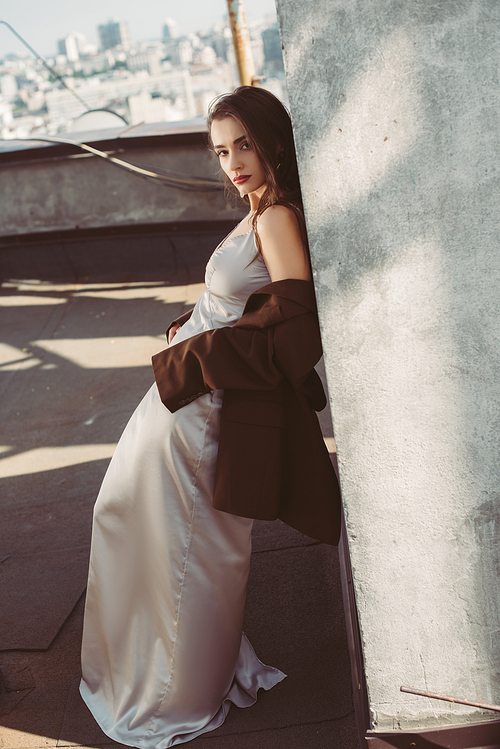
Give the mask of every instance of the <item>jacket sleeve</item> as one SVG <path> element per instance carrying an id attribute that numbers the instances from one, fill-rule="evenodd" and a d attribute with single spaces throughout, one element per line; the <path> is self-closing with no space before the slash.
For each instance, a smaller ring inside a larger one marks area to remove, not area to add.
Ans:
<path id="1" fill-rule="evenodd" d="M 210 391 L 220 388 L 263 390 L 276 388 L 283 377 L 272 361 L 272 335 L 269 329 L 253 330 L 226 327 L 201 333 L 172 346 L 152 357 L 154 375 L 162 402 L 172 412 Z"/>
<path id="2" fill-rule="evenodd" d="M 176 344 L 154 356 L 152 360 L 155 378 L 162 402 L 172 412 L 214 389 L 269 390 L 276 388 L 285 376 L 295 388 L 301 387 L 322 354 L 317 318 L 312 312 L 305 312 L 288 319 L 280 316 L 281 322 L 263 327 L 237 325 L 204 332 Z"/>

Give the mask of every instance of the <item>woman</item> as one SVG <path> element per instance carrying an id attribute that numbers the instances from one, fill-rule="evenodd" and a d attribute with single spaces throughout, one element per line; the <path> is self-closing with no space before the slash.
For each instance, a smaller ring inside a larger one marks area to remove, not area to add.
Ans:
<path id="1" fill-rule="evenodd" d="M 298 399 L 297 418 L 312 410 L 302 402 L 318 387 L 302 369 L 303 354 L 288 356 L 289 345 L 276 348 L 277 363 L 267 360 L 270 330 L 269 299 L 277 299 L 308 350 L 311 325 L 318 331 L 309 291 L 308 302 L 302 286 L 311 287 L 309 264 L 300 214 L 300 194 L 291 125 L 288 114 L 278 100 L 263 89 L 244 87 L 215 101 L 209 115 L 210 140 L 226 176 L 250 207 L 250 212 L 214 252 L 206 268 L 206 290 L 191 313 L 176 321 L 167 332 L 169 348 L 155 359 L 156 381 L 126 426 L 108 470 L 96 504 L 83 638 L 81 694 L 104 731 L 117 742 L 147 749 L 163 749 L 190 740 L 221 725 L 232 701 L 240 707 L 254 704 L 258 688 L 270 689 L 286 675 L 260 662 L 241 630 L 251 549 L 252 512 L 236 507 L 220 486 L 238 487 L 231 478 L 217 481 L 215 464 L 224 465 L 219 444 L 222 405 L 231 404 L 231 389 L 224 392 L 217 379 L 227 377 L 227 388 L 243 388 L 250 400 L 258 392 L 266 410 L 276 411 L 275 399 Z M 249 297 L 267 300 L 253 311 L 247 326 Z M 264 427 L 276 444 L 275 433 L 285 431 L 279 423 Z M 254 426 L 237 424 L 237 434 L 252 435 Z M 262 460 L 255 459 L 248 474 L 258 473 Z M 203 378 L 192 395 L 192 378 Z M 211 506 L 218 496 L 225 512 Z M 226 443 L 233 442 L 233 432 L 226 431 Z M 253 400 L 251 422 L 259 404 Z M 309 357 L 318 358 L 318 343 Z M 250 437 L 249 456 L 256 441 Z"/>

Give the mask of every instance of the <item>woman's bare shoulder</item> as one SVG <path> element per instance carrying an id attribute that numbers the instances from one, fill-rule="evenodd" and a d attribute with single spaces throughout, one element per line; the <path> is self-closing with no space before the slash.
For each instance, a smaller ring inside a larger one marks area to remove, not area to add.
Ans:
<path id="1" fill-rule="evenodd" d="M 258 218 L 257 227 L 261 241 L 263 258 L 273 281 L 288 278 L 295 278 L 310 279 L 307 251 L 303 243 L 298 219 L 293 209 L 283 205 L 273 205 L 266 209 Z"/>
<path id="2" fill-rule="evenodd" d="M 297 232 L 300 237 L 300 230 L 298 218 L 295 211 L 290 207 L 280 204 L 276 204 L 268 207 L 258 218 L 257 223 L 259 231 L 274 233 L 289 232 Z"/>

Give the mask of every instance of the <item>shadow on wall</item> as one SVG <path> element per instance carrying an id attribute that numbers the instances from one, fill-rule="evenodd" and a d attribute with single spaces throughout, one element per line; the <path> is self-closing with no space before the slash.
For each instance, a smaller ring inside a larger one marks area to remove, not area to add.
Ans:
<path id="1" fill-rule="evenodd" d="M 355 579 L 359 580 L 358 600 L 373 726 L 380 729 L 439 723 L 444 714 L 457 723 L 473 714 L 469 708 L 433 703 L 398 693 L 400 684 L 496 703 L 500 698 L 500 609 L 494 599 L 500 566 L 498 486 L 500 348 L 498 344 L 499 280 L 497 206 L 500 198 L 493 154 L 499 153 L 497 113 L 498 6 L 485 2 L 430 3 L 426 2 L 304 3 L 282 0 L 278 7 L 318 301 L 348 527 L 356 541 L 350 547 Z"/>

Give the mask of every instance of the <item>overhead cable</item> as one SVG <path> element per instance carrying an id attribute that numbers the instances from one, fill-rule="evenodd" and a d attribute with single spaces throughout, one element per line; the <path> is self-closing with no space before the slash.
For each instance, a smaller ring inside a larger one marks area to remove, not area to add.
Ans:
<path id="1" fill-rule="evenodd" d="M 94 155 L 104 159 L 108 162 L 132 172 L 144 178 L 159 181 L 173 188 L 182 190 L 193 191 L 218 191 L 224 189 L 223 185 L 218 179 L 202 178 L 182 175 L 168 170 L 157 171 L 153 171 L 128 162 L 106 153 L 86 144 L 76 141 L 53 136 L 37 136 L 33 138 L 18 138 L 15 140 L 24 141 L 38 141 L 63 144 L 75 146 Z"/>
<path id="2" fill-rule="evenodd" d="M 46 68 L 63 86 L 65 88 L 84 106 L 86 111 L 90 111 L 90 108 L 84 100 L 77 94 L 75 90 L 68 86 L 61 75 L 54 70 L 41 55 L 34 50 L 31 46 L 7 21 L 0 19 L 0 24 L 3 24 L 8 27 L 11 32 L 24 44 L 37 59 L 41 61 Z"/>

